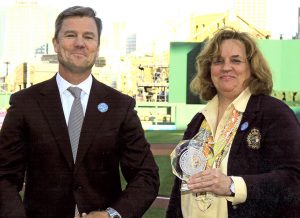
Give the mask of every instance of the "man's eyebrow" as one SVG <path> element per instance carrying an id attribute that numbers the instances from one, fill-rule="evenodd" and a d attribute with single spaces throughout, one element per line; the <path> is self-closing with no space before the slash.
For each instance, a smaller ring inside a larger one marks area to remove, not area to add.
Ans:
<path id="1" fill-rule="evenodd" d="M 66 30 L 64 33 L 64 34 L 75 33 L 77 33 L 73 30 Z"/>
<path id="2" fill-rule="evenodd" d="M 73 30 L 67 30 L 63 33 L 64 35 L 72 33 L 73 34 L 77 34 L 77 32 Z M 84 32 L 83 35 L 90 35 L 95 36 L 97 35 L 93 32 L 87 31 L 88 32 Z"/>
<path id="3" fill-rule="evenodd" d="M 93 32 L 91 32 L 87 31 L 89 32 L 84 32 L 84 35 L 91 35 L 95 36 L 97 35 Z"/>

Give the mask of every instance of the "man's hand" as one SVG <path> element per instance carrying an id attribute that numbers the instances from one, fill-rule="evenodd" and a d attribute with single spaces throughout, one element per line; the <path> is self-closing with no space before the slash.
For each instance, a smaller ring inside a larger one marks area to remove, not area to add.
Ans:
<path id="1" fill-rule="evenodd" d="M 90 214 L 82 213 L 82 216 L 79 216 L 79 215 L 74 218 L 82 218 L 80 217 L 87 218 L 109 218 L 109 216 L 107 212 L 105 211 L 91 211 L 93 212 L 88 213 Z"/>

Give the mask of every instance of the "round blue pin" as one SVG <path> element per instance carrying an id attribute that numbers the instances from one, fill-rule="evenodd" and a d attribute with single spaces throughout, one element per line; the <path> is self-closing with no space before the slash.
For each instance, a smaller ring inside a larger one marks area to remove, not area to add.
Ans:
<path id="1" fill-rule="evenodd" d="M 98 111 L 100 111 L 102 113 L 109 111 L 108 110 L 108 105 L 105 103 L 100 103 L 100 105 L 99 103 L 97 107 Z"/>
<path id="2" fill-rule="evenodd" d="M 243 131 L 247 129 L 249 125 L 248 122 L 244 122 L 241 126 L 241 131 Z"/>

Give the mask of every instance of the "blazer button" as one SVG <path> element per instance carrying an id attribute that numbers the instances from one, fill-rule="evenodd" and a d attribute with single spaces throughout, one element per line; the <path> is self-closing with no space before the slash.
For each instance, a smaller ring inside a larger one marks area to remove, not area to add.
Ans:
<path id="1" fill-rule="evenodd" d="M 236 205 L 234 205 L 233 208 L 235 210 L 239 207 Z"/>

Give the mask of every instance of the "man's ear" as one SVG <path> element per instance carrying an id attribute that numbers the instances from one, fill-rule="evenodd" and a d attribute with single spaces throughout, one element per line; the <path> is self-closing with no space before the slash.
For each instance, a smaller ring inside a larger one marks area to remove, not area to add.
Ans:
<path id="1" fill-rule="evenodd" d="M 56 39 L 54 38 L 53 37 L 52 41 L 55 52 L 58 53 L 58 43 Z"/>
<path id="2" fill-rule="evenodd" d="M 99 57 L 100 46 L 99 44 L 97 51 L 97 57 Z"/>

